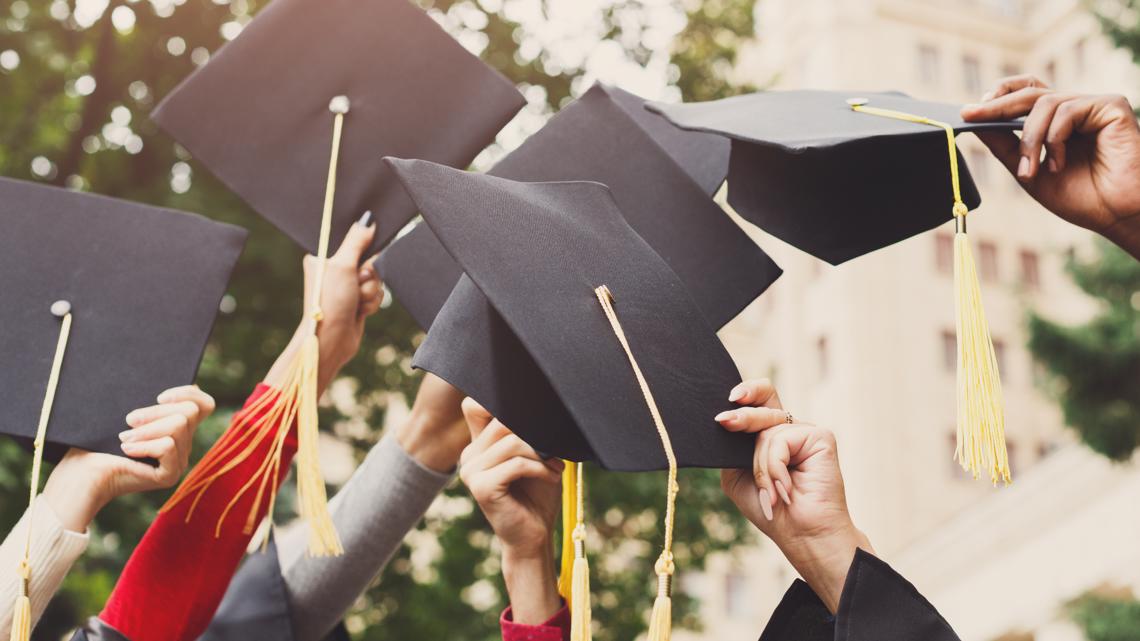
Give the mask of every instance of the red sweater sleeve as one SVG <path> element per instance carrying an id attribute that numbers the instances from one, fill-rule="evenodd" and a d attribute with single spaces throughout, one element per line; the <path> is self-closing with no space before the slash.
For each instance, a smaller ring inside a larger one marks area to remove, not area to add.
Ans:
<path id="1" fill-rule="evenodd" d="M 253 454 L 227 473 L 219 477 L 202 497 L 189 521 L 185 517 L 193 501 L 183 500 L 172 509 L 158 515 L 131 556 L 99 618 L 132 641 L 184 641 L 198 638 L 210 622 L 253 536 L 242 532 L 247 516 L 257 492 L 248 490 L 231 510 L 216 539 L 214 531 L 222 511 L 238 492 L 253 476 L 270 451 L 272 438 L 265 438 Z M 292 426 L 284 444 L 279 475 L 275 481 L 279 485 L 286 474 L 297 448 L 296 427 Z M 273 389 L 260 383 L 247 400 L 246 407 Z M 259 519 L 269 507 L 263 499 Z M 259 417 L 271 409 L 270 404 L 258 412 Z"/>
<path id="2" fill-rule="evenodd" d="M 546 622 L 540 625 L 526 625 L 514 623 L 510 606 L 502 614 L 500 620 L 503 641 L 570 641 L 570 615 L 568 606 L 564 605 L 557 613 Z"/>

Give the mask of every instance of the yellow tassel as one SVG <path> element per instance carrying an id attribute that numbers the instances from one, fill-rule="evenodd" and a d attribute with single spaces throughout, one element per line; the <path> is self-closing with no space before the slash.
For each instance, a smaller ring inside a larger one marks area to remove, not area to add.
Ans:
<path id="1" fill-rule="evenodd" d="M 957 368 L 957 440 L 955 458 L 976 480 L 987 467 L 992 481 L 995 485 L 1001 480 L 1008 484 L 1011 480 L 1004 430 L 1004 404 L 996 357 L 984 311 L 976 269 L 966 233 L 966 217 L 969 212 L 961 197 L 958 157 L 954 128 L 949 124 L 922 116 L 868 106 L 865 98 L 852 98 L 847 102 L 854 111 L 936 127 L 943 130 L 946 135 L 953 200 L 953 215 L 956 226 L 954 253 L 956 328 L 958 345 Z"/>
<path id="2" fill-rule="evenodd" d="M 964 226 L 964 214 L 955 216 L 960 223 L 954 241 L 954 261 L 958 350 L 957 385 L 957 443 L 955 459 L 977 479 L 984 470 L 989 470 L 990 479 L 996 485 L 1000 480 L 1008 484 L 1011 479 L 1004 429 L 1003 394 L 996 356 L 985 315 L 974 261 Z"/>
<path id="3" fill-rule="evenodd" d="M 317 395 L 320 353 L 317 331 L 323 315 L 319 308 L 328 253 L 339 153 L 345 115 L 350 107 L 348 97 L 336 96 L 330 101 L 329 110 L 334 114 L 332 142 L 318 247 L 312 300 L 311 323 L 299 353 L 287 368 L 281 390 L 266 394 L 236 415 L 231 428 L 191 472 L 160 511 L 168 511 L 190 496 L 194 497 L 186 516 L 188 522 L 202 496 L 217 479 L 248 459 L 267 438 L 271 438 L 269 453 L 249 480 L 235 495 L 216 521 L 215 536 L 220 536 L 221 528 L 228 514 L 245 494 L 256 486 L 256 492 L 243 529 L 245 534 L 252 534 L 258 525 L 257 516 L 264 499 L 268 501 L 267 518 L 272 519 L 285 440 L 290 426 L 298 421 L 298 501 L 301 518 L 308 524 L 310 533 L 308 552 L 310 556 L 343 555 L 343 548 L 328 510 L 327 495 L 320 469 L 318 446 L 319 441 Z M 263 549 L 267 543 L 270 528 L 266 528 Z M 263 411 L 264 415 L 255 420 L 250 419 Z"/>
<path id="4" fill-rule="evenodd" d="M 572 568 L 572 579 L 570 607 L 571 621 L 571 641 L 591 641 L 592 637 L 591 625 L 592 621 L 591 602 L 588 561 L 584 552 L 585 527 L 580 524 L 576 529 L 581 529 L 580 538 L 576 537 L 576 544 L 583 548 L 573 561 Z"/>
<path id="5" fill-rule="evenodd" d="M 570 461 L 564 461 L 564 470 L 562 474 L 562 534 L 561 567 L 558 584 L 558 592 L 568 603 L 571 599 L 573 566 L 575 561 L 575 556 L 573 532 L 578 521 L 577 510 L 576 490 L 577 484 L 577 464 Z"/>
<path id="6" fill-rule="evenodd" d="M 20 595 L 17 599 L 13 613 L 13 620 L 10 639 L 12 641 L 29 641 L 31 632 L 31 606 L 29 597 L 26 595 Z"/>
<path id="7" fill-rule="evenodd" d="M 658 578 L 658 590 L 650 617 L 647 641 L 669 641 L 671 637 L 671 621 L 672 615 L 671 598 L 673 571 L 674 571 L 672 553 L 664 552 L 657 562 L 656 567 Z"/>

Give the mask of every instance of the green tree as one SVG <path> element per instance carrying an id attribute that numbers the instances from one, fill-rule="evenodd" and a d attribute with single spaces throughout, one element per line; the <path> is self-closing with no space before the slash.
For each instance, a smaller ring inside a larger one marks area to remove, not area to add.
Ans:
<path id="1" fill-rule="evenodd" d="M 0 174 L 202 213 L 252 231 L 197 378 L 224 408 L 236 408 L 289 338 L 300 313 L 299 249 L 254 213 L 153 125 L 146 116 L 159 100 L 246 24 L 266 0 L 0 0 Z M 377 586 L 367 592 L 350 618 L 356 637 L 371 640 L 417 638 L 494 639 L 504 595 L 489 529 L 462 489 L 454 486 L 412 539 L 438 543 L 438 554 L 423 554 L 431 545 L 405 546 Z M 660 538 L 658 522 L 665 495 L 660 475 L 619 475 L 590 470 L 591 505 L 598 507 L 591 544 L 595 558 L 623 559 L 623 563 L 595 562 L 595 617 L 606 626 L 599 641 L 634 638 L 645 626 L 644 617 L 652 598 L 652 564 Z M 619 43 L 629 60 L 644 66 L 664 56 L 671 65 L 670 80 L 686 99 L 706 99 L 738 92 L 729 75 L 739 44 L 753 35 L 752 0 L 674 1 L 674 9 L 687 18 L 670 51 L 651 44 L 658 2 L 610 0 L 601 12 L 597 37 Z M 549 114 L 582 89 L 585 64 L 569 64 L 514 15 L 518 4 L 531 2 L 547 12 L 549 0 L 418 0 L 454 32 L 481 44 L 480 56 L 538 99 L 531 108 Z M 36 639 L 54 639 L 102 607 L 120 569 L 166 495 L 159 493 L 121 498 L 99 515 L 90 547 L 36 631 Z M 354 424 L 382 425 L 388 396 L 372 391 L 398 391 L 410 399 L 420 379 L 409 360 L 422 335 L 397 303 L 371 319 L 361 355 L 345 370 L 344 383 L 357 391 Z M 684 471 L 676 553 L 681 567 L 700 568 L 709 552 L 727 549 L 751 531 L 720 493 L 714 472 Z M 0 442 L 0 531 L 7 531 L 22 512 L 29 470 L 26 454 L 9 442 Z M 353 445 L 360 458 L 376 440 L 378 427 L 363 437 L 347 427 L 346 417 L 331 406 L 322 409 L 322 423 Z M 198 432 L 198 454 L 224 430 L 229 412 L 223 410 Z M 680 591 L 675 606 L 680 624 L 695 626 L 695 601 Z"/>
<path id="2" fill-rule="evenodd" d="M 1068 271 L 1078 286 L 1101 304 L 1099 313 L 1092 320 L 1077 326 L 1063 326 L 1036 315 L 1031 316 L 1029 324 L 1029 349 L 1051 374 L 1054 390 L 1059 399 L 1067 423 L 1078 431 L 1083 441 L 1092 449 L 1114 460 L 1128 460 L 1140 443 L 1140 377 L 1140 263 L 1108 241 L 1098 241 L 1098 258 L 1088 262 L 1070 260 Z"/>
<path id="3" fill-rule="evenodd" d="M 1140 602 L 1132 598 L 1116 598 L 1087 593 L 1070 605 L 1069 612 L 1074 621 L 1082 628 L 1088 641 L 1140 641 Z"/>

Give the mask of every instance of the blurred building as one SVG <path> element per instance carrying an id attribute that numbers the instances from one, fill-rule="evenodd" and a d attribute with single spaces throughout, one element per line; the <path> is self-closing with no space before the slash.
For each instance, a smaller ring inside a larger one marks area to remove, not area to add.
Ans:
<path id="1" fill-rule="evenodd" d="M 787 406 L 797 417 L 836 429 L 852 512 L 881 555 L 921 588 L 967 641 L 1077 641 L 1082 635 L 1064 616 L 1063 603 L 1087 591 L 1108 586 L 1140 588 L 1140 474 L 1132 467 L 1114 467 L 1074 442 L 1053 402 L 1040 391 L 1041 374 L 1025 347 L 1024 321 L 1029 308 L 1061 320 L 1079 321 L 1093 310 L 1062 272 L 1066 255 L 1087 248 L 1090 235 L 1042 211 L 971 135 L 959 141 L 984 197 L 983 207 L 971 217 L 970 233 L 1005 389 L 1008 441 L 1016 484 L 1004 489 L 970 479 L 952 459 L 955 434 L 955 344 L 952 279 L 952 224 L 834 268 L 744 224 L 787 271 L 779 282 L 721 333 L 746 377 L 771 376 Z M 850 89 L 854 93 L 895 88 L 923 98 L 961 103 L 975 101 L 1002 76 L 1029 71 L 1056 85 L 1076 91 L 1125 93 L 1137 104 L 1140 77 L 1127 52 L 1113 50 L 1081 0 L 762 0 L 758 5 L 758 43 L 743 55 L 737 70 L 742 79 L 776 88 Z M 755 639 L 795 573 L 771 544 L 713 559 L 706 574 L 686 576 L 685 587 L 703 597 L 705 632 L 678 639 Z"/>

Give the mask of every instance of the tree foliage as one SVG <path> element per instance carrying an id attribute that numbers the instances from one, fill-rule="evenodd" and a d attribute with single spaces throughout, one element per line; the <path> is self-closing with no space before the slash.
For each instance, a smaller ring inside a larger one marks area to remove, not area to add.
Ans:
<path id="1" fill-rule="evenodd" d="M 291 334 L 300 313 L 299 251 L 286 237 L 256 215 L 152 124 L 146 114 L 181 80 L 249 22 L 264 0 L 0 0 L 0 173 L 203 214 L 251 230 L 197 380 L 225 408 L 237 408 Z M 349 621 L 357 639 L 375 640 L 417 638 L 494 639 L 504 596 L 490 530 L 461 487 L 452 487 L 394 560 L 380 582 L 363 596 Z M 753 35 L 752 0 L 611 0 L 601 2 L 599 39 L 619 44 L 628 60 L 644 66 L 662 55 L 671 66 L 669 79 L 686 99 L 708 99 L 738 92 L 729 75 L 738 45 Z M 657 475 L 619 475 L 590 470 L 590 505 L 597 510 L 591 541 L 599 641 L 634 638 L 643 629 L 652 594 L 652 564 L 658 549 L 665 482 Z M 526 27 L 517 9 L 529 3 L 548 13 L 550 0 L 419 0 L 442 24 L 523 89 L 539 112 L 550 113 L 585 88 L 586 64 L 569 64 Z M 350 408 L 325 404 L 321 422 L 353 446 L 359 459 L 375 441 L 392 391 L 412 396 L 420 378 L 410 367 L 410 358 L 422 335 L 397 302 L 370 320 L 361 355 L 346 368 L 342 382 L 356 397 Z M 158 493 L 120 498 L 100 514 L 93 529 L 92 544 L 36 631 L 36 639 L 55 639 L 102 606 L 120 570 L 166 495 Z M 680 567 L 700 568 L 709 552 L 727 549 L 750 531 L 718 489 L 716 473 L 694 470 L 683 472 L 676 552 Z M 0 442 L 0 531 L 7 531 L 23 510 L 29 468 L 26 454 L 10 443 Z M 653 45 L 651 17 L 664 6 L 686 19 L 670 50 Z M 199 431 L 196 448 L 199 455 L 224 429 L 229 412 L 223 410 Z M 695 626 L 695 601 L 680 590 L 675 607 L 681 625 Z"/>
<path id="2" fill-rule="evenodd" d="M 1137 641 L 1140 637 L 1140 602 L 1132 598 L 1116 598 L 1092 594 L 1088 594 L 1076 600 L 1069 608 L 1071 617 L 1083 630 L 1088 641 Z"/>

